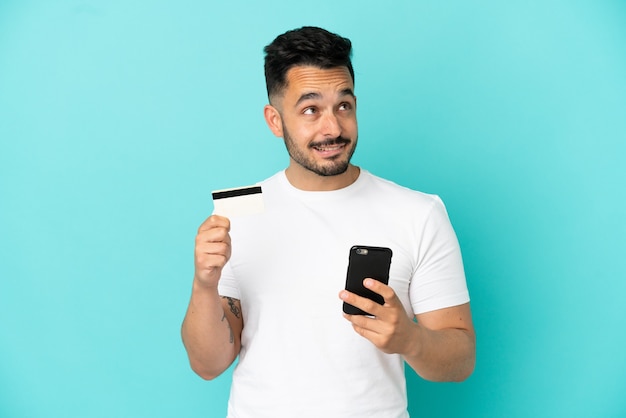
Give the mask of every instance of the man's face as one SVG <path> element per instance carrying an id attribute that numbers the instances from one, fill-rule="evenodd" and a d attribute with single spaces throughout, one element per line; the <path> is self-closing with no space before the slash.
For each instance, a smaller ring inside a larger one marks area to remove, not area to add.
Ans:
<path id="1" fill-rule="evenodd" d="M 347 170 L 357 142 L 356 99 L 353 92 L 354 88 L 351 76 L 347 68 L 342 67 L 323 69 L 307 66 L 297 66 L 287 72 L 287 85 L 282 96 L 272 100 L 281 117 L 282 133 L 288 152 L 291 158 L 290 168 L 306 175 L 312 173 L 321 176 L 335 176 L 343 173 Z"/>

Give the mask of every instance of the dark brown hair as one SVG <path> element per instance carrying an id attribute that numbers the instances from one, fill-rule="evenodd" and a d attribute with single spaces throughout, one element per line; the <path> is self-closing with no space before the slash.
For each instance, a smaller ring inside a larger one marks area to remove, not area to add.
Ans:
<path id="1" fill-rule="evenodd" d="M 337 67 L 347 67 L 354 83 L 354 72 L 351 61 L 352 50 L 351 41 L 321 28 L 308 26 L 293 30 L 281 34 L 271 43 L 264 48 L 265 56 L 265 74 L 268 97 L 281 93 L 286 86 L 286 74 L 292 67 L 303 65 L 327 69 Z"/>

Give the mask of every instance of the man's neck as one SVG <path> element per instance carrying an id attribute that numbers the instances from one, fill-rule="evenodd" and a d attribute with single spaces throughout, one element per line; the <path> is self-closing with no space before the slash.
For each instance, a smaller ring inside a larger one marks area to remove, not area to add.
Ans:
<path id="1" fill-rule="evenodd" d="M 345 172 L 341 174 L 333 176 L 322 176 L 312 172 L 299 166 L 290 165 L 285 171 L 286 176 L 291 185 L 296 188 L 305 191 L 330 191 L 344 188 L 354 183 L 360 175 L 360 168 L 351 164 Z"/>

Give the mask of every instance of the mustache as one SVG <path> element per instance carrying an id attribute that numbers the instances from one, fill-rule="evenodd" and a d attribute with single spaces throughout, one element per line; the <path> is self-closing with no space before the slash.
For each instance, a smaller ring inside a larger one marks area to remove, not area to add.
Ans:
<path id="1" fill-rule="evenodd" d="M 330 146 L 344 144 L 348 144 L 351 142 L 349 139 L 339 136 L 339 137 L 322 141 L 311 143 L 309 144 L 309 148 L 320 147 Z"/>

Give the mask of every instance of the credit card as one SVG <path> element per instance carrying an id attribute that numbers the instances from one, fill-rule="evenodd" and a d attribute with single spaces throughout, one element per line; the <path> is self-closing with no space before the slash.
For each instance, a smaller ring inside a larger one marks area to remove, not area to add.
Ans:
<path id="1" fill-rule="evenodd" d="M 245 187 L 233 188 L 213 191 L 212 194 L 214 205 L 214 214 L 226 217 L 238 216 L 256 214 L 263 212 L 264 208 L 262 190 L 260 186 L 247 186 Z"/>

